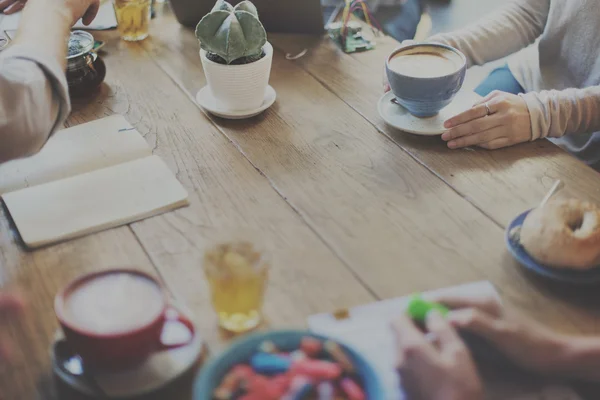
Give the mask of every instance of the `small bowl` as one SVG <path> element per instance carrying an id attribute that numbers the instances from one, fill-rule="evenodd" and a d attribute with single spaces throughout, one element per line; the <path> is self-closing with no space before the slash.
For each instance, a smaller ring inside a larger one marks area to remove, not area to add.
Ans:
<path id="1" fill-rule="evenodd" d="M 431 43 L 415 44 L 398 48 L 386 59 L 386 72 L 390 86 L 396 98 L 397 103 L 407 109 L 411 114 L 422 118 L 434 116 L 451 102 L 462 86 L 465 78 L 467 64 L 465 56 L 458 50 L 450 46 Z M 404 75 L 390 68 L 390 61 L 400 53 L 412 54 L 417 53 L 444 54 L 450 58 L 457 66 L 455 71 L 437 76 L 429 77 L 421 77 Z"/>
<path id="2" fill-rule="evenodd" d="M 327 337 L 306 331 L 286 330 L 252 334 L 236 341 L 223 353 L 204 367 L 197 378 L 194 385 L 194 400 L 202 400 L 211 399 L 214 391 L 228 371 L 237 364 L 247 362 L 256 352 L 261 343 L 266 340 L 272 341 L 278 348 L 284 351 L 291 351 L 299 349 L 302 337 L 309 336 L 325 341 Z M 385 400 L 383 383 L 373 368 L 362 355 L 352 348 L 340 343 L 342 347 L 350 357 L 357 370 L 358 376 L 361 377 L 367 400 Z"/>

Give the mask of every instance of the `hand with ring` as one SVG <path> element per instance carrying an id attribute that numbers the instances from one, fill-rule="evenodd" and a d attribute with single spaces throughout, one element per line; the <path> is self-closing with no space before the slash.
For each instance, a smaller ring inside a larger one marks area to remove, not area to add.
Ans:
<path id="1" fill-rule="evenodd" d="M 468 110 L 451 118 L 444 123 L 444 127 L 449 130 L 442 134 L 442 139 L 447 142 L 449 148 L 454 149 L 472 146 L 477 146 L 487 149 L 496 149 L 513 145 L 531 140 L 532 134 L 529 110 L 524 99 L 519 96 L 504 92 L 494 91 L 481 100 Z"/>

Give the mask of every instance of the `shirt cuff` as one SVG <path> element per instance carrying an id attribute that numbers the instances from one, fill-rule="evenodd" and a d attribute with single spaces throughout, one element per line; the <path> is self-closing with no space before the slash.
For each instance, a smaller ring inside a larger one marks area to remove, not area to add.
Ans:
<path id="1" fill-rule="evenodd" d="M 546 108 L 539 97 L 533 92 L 521 93 L 519 95 L 525 102 L 529 111 L 532 135 L 531 137 L 531 141 L 547 137 L 550 130 L 549 121 L 551 121 L 551 117 L 546 114 Z"/>
<path id="2" fill-rule="evenodd" d="M 66 74 L 61 65 L 57 62 L 56 57 L 48 53 L 35 46 L 20 44 L 16 44 L 8 47 L 0 53 L 0 58 L 4 59 L 13 58 L 22 59 L 34 62 L 40 67 L 50 82 L 53 93 L 59 105 L 58 110 L 58 114 L 52 129 L 48 137 L 57 130 L 61 128 L 71 111 L 71 106 L 67 83 Z"/>

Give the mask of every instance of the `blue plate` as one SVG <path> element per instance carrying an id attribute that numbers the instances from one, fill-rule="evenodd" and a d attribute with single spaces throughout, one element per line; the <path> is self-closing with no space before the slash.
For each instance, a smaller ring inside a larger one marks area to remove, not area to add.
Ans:
<path id="1" fill-rule="evenodd" d="M 518 241 L 511 238 L 510 233 L 514 228 L 522 226 L 526 217 L 531 210 L 528 210 L 517 217 L 510 223 L 505 232 L 505 238 L 508 250 L 521 265 L 534 273 L 555 281 L 560 282 L 581 285 L 600 284 L 600 266 L 588 270 L 582 271 L 553 268 L 539 263 L 528 254 Z"/>
<path id="2" fill-rule="evenodd" d="M 258 333 L 247 336 L 233 343 L 226 351 L 203 367 L 194 384 L 194 400 L 204 400 L 211 399 L 214 390 L 228 371 L 237 364 L 248 362 L 251 356 L 255 354 L 260 344 L 265 340 L 270 340 L 280 349 L 284 351 L 292 351 L 299 348 L 301 339 L 306 336 L 311 336 L 323 340 L 329 339 L 323 336 L 304 331 L 287 330 L 289 331 L 273 331 L 265 333 Z M 385 400 L 383 384 L 373 368 L 360 353 L 345 345 L 341 344 L 353 362 L 362 381 L 367 400 Z"/>

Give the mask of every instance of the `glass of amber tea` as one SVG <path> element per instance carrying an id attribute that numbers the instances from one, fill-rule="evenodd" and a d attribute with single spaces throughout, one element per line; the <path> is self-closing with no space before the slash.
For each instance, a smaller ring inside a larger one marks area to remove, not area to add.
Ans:
<path id="1" fill-rule="evenodd" d="M 145 39 L 149 33 L 149 24 L 151 16 L 151 0 L 114 0 L 114 7 L 119 31 L 122 39 L 129 41 L 139 41 Z"/>
<path id="2" fill-rule="evenodd" d="M 205 274 L 210 286 L 212 303 L 218 317 L 219 325 L 226 330 L 237 333 L 245 332 L 254 328 L 261 322 L 263 301 L 268 281 L 269 264 L 262 247 L 257 247 L 256 242 L 242 238 L 237 238 L 232 240 L 221 241 L 211 247 L 205 252 L 203 265 Z"/>

